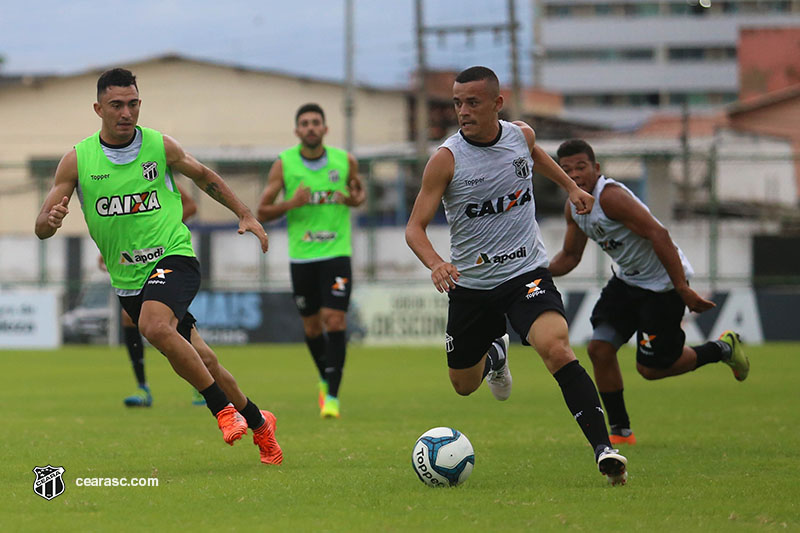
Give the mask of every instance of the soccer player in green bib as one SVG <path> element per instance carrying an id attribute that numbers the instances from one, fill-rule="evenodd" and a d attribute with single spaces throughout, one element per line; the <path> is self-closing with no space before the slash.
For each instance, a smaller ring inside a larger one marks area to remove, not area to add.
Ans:
<path id="1" fill-rule="evenodd" d="M 101 253 L 122 306 L 147 340 L 167 357 L 175 372 L 199 391 L 217 421 L 225 442 L 231 445 L 251 429 L 263 464 L 281 464 L 282 452 L 275 438 L 275 416 L 269 411 L 262 411 L 242 393 L 232 375 L 225 369 L 194 327 L 195 321 L 188 309 L 200 286 L 200 274 L 189 231 L 182 221 L 181 196 L 173 178 L 173 170 L 184 174 L 214 199 L 234 212 L 239 218 L 239 235 L 249 231 L 258 237 L 263 252 L 267 251 L 268 239 L 264 230 L 249 210 L 234 194 L 220 176 L 184 151 L 175 140 L 152 129 L 137 126 L 141 101 L 135 76 L 128 70 L 117 68 L 102 73 L 97 83 L 97 100 L 93 108 L 101 120 L 101 129 L 79 143 L 60 160 L 53 183 L 35 223 L 35 233 L 41 240 L 53 236 L 69 212 L 68 203 L 76 188 L 89 232 Z"/>
<path id="2" fill-rule="evenodd" d="M 366 197 L 355 158 L 343 150 L 324 145 L 323 139 L 328 130 L 322 108 L 318 104 L 311 103 L 300 106 L 295 117 L 295 133 L 301 143 L 282 152 L 270 170 L 257 212 L 258 219 L 263 222 L 287 215 L 290 265 L 294 299 L 302 319 L 306 342 L 319 373 L 319 402 L 321 418 L 336 418 L 340 416 L 339 393 L 346 353 L 346 315 L 352 288 L 350 208 L 362 204 Z M 282 189 L 285 195 L 282 201 L 276 201 Z"/>

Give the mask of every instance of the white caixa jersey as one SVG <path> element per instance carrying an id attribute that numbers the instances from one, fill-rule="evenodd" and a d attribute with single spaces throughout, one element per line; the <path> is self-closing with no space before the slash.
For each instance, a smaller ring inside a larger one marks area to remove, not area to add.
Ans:
<path id="1" fill-rule="evenodd" d="M 491 143 L 476 143 L 463 137 L 460 131 L 449 138 L 440 146 L 449 150 L 454 156 L 454 175 L 443 196 L 443 204 L 450 229 L 451 263 L 456 266 L 461 275 L 457 283 L 461 286 L 474 289 L 491 289 L 518 275 L 548 264 L 548 259 L 536 220 L 532 181 L 533 160 L 521 128 L 509 122 L 500 120 L 500 137 Z"/>
<path id="2" fill-rule="evenodd" d="M 571 216 L 578 226 L 589 238 L 597 243 L 612 259 L 618 267 L 614 274 L 621 280 L 630 285 L 657 292 L 663 292 L 673 289 L 673 285 L 666 270 L 653 249 L 652 243 L 632 231 L 620 222 L 608 218 L 600 204 L 600 197 L 604 188 L 612 184 L 622 188 L 649 212 L 649 208 L 629 189 L 621 183 L 601 175 L 598 180 L 592 193 L 595 199 L 592 211 L 585 215 L 577 215 L 574 205 L 571 205 Z M 687 281 L 694 273 L 692 267 L 680 248 L 673 242 L 680 258 Z"/>

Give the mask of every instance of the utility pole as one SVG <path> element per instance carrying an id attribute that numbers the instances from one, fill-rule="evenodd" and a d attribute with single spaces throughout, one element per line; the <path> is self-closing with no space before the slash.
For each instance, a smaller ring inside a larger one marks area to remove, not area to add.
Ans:
<path id="1" fill-rule="evenodd" d="M 681 133 L 680 138 L 681 142 L 682 162 L 682 176 L 679 201 L 684 208 L 686 214 L 691 211 L 690 201 L 691 197 L 690 162 L 690 148 L 689 144 L 690 130 L 690 116 L 688 100 L 684 99 L 681 106 Z"/>
<path id="2" fill-rule="evenodd" d="M 354 68 L 354 13 L 353 4 L 354 0 L 345 0 L 345 87 L 344 104 L 345 126 L 345 149 L 351 154 L 354 147 L 354 87 L 355 83 Z"/>
<path id="3" fill-rule="evenodd" d="M 417 54 L 416 85 L 416 93 L 415 104 L 416 108 L 415 121 L 416 157 L 419 177 L 421 177 L 428 154 L 428 111 L 426 81 L 427 69 L 424 37 L 425 33 L 423 18 L 423 0 L 415 0 L 415 27 Z"/>
<path id="4" fill-rule="evenodd" d="M 512 73 L 512 93 L 509 112 L 510 120 L 517 120 L 522 111 L 521 98 L 521 85 L 519 71 L 518 51 L 516 32 L 519 26 L 516 19 L 515 0 L 507 0 L 508 21 L 504 23 L 497 23 L 437 26 L 425 26 L 423 22 L 423 0 L 415 0 L 415 29 L 417 49 L 417 60 L 416 101 L 417 105 L 416 122 L 417 159 L 427 159 L 428 112 L 427 105 L 427 93 L 425 85 L 427 70 L 424 37 L 429 34 L 434 34 L 441 38 L 453 33 L 465 35 L 470 40 L 475 33 L 491 33 L 496 36 L 509 33 L 510 48 L 509 53 Z"/>
<path id="5" fill-rule="evenodd" d="M 522 94 L 519 70 L 517 34 L 518 27 L 515 8 L 515 0 L 507 0 L 508 22 L 508 31 L 510 38 L 510 57 L 511 63 L 512 85 L 511 106 L 509 110 L 509 114 L 510 120 L 518 120 L 522 118 Z"/>
<path id="6" fill-rule="evenodd" d="M 533 31 L 532 68 L 532 82 L 534 88 L 541 88 L 543 84 L 542 75 L 542 68 L 545 56 L 542 41 L 542 9 L 541 0 L 533 0 L 533 22 L 532 27 Z"/>

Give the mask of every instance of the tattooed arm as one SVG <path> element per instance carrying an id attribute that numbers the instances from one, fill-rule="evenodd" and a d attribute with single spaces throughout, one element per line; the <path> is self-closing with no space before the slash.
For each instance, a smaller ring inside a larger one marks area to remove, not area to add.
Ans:
<path id="1" fill-rule="evenodd" d="M 258 237 L 261 242 L 262 251 L 266 253 L 268 246 L 268 241 L 266 233 L 261 225 L 255 218 L 247 206 L 239 200 L 230 188 L 218 174 L 198 161 L 190 154 L 184 151 L 178 142 L 168 136 L 164 135 L 164 142 L 168 166 L 191 179 L 201 189 L 212 198 L 232 211 L 239 219 L 239 234 L 249 231 Z"/>

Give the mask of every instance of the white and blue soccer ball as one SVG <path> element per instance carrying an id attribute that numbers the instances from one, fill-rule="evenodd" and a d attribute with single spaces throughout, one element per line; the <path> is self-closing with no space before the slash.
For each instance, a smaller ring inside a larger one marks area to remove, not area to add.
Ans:
<path id="1" fill-rule="evenodd" d="M 472 472 L 475 460 L 473 447 L 467 437 L 462 433 L 452 428 L 446 427 L 436 427 L 425 432 L 417 440 L 412 451 L 412 463 L 414 470 L 422 482 L 429 486 L 435 487 L 442 486 L 455 486 L 465 482 Z"/>

